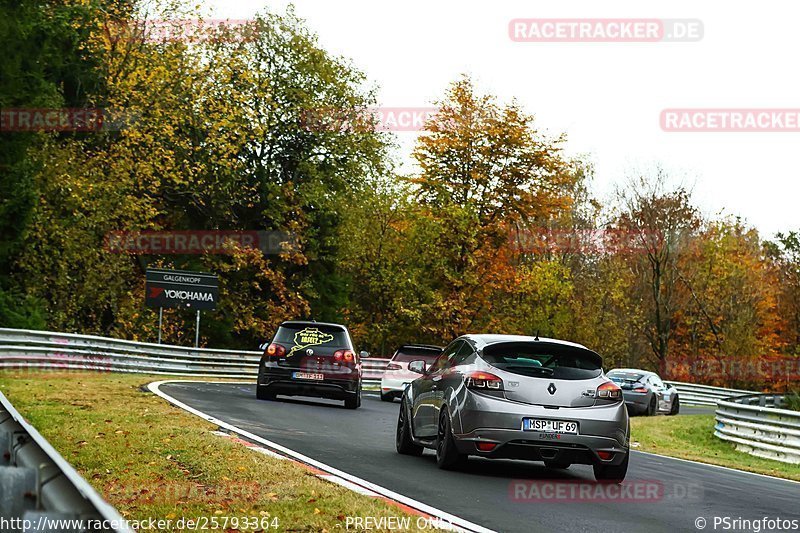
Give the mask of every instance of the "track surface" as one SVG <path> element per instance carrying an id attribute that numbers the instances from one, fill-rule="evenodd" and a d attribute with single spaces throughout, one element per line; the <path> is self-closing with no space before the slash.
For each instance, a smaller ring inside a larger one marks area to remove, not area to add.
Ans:
<path id="1" fill-rule="evenodd" d="M 538 463 L 471 459 L 464 471 L 448 472 L 436 468 L 433 452 L 427 450 L 422 457 L 401 456 L 394 451 L 394 433 L 399 404 L 383 402 L 367 392 L 359 410 L 345 410 L 339 402 L 311 399 L 284 399 L 274 402 L 255 400 L 254 385 L 207 383 L 176 383 L 161 386 L 163 392 L 201 411 L 339 469 L 496 531 L 635 532 L 698 531 L 694 521 L 699 516 L 708 520 L 705 531 L 714 531 L 714 516 L 756 520 L 765 517 L 799 520 L 800 484 L 635 452 L 632 456 L 626 484 L 655 481 L 664 485 L 664 496 L 653 501 L 614 502 L 604 501 L 512 501 L 509 488 L 512 480 L 529 480 L 542 490 L 552 481 L 594 482 L 591 467 L 576 465 L 565 471 L 548 470 Z M 709 412 L 705 409 L 685 408 L 684 412 Z"/>

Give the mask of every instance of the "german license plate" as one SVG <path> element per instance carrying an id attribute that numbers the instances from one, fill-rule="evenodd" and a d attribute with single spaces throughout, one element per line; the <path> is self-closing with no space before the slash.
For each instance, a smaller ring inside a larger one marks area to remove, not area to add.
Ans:
<path id="1" fill-rule="evenodd" d="M 534 431 L 543 433 L 578 434 L 578 423 L 576 422 L 550 419 L 541 419 L 523 418 L 523 430 L 528 431 Z"/>
<path id="2" fill-rule="evenodd" d="M 325 375 L 318 373 L 295 372 L 291 375 L 295 379 L 318 380 L 323 380 Z"/>

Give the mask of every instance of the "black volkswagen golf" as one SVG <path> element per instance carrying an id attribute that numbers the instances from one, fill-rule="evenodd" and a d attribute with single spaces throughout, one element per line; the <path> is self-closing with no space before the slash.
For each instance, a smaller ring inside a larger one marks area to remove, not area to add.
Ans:
<path id="1" fill-rule="evenodd" d="M 275 400 L 277 395 L 309 396 L 340 400 L 344 400 L 345 407 L 356 410 L 361 404 L 361 390 L 362 380 L 361 357 L 369 357 L 367 352 L 356 353 L 348 330 L 344 325 L 306 321 L 286 321 L 281 324 L 271 342 L 266 348 L 260 362 L 256 394 L 258 399 Z"/>

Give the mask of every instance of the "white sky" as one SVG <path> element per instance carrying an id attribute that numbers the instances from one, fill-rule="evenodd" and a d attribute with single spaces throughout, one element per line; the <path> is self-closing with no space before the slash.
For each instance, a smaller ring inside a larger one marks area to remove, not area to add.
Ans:
<path id="1" fill-rule="evenodd" d="M 796 53 L 800 50 L 799 5 L 792 1 L 741 2 L 726 0 L 650 2 L 614 0 L 527 1 L 405 0 L 396 2 L 357 0 L 294 0 L 296 11 L 320 37 L 320 44 L 331 53 L 346 56 L 379 87 L 379 105 L 391 107 L 424 107 L 441 97 L 447 85 L 462 73 L 470 73 L 482 89 L 498 95 L 503 102 L 515 96 L 526 109 L 536 115 L 538 127 L 552 134 L 566 132 L 569 153 L 589 153 L 596 167 L 595 193 L 604 199 L 630 168 L 659 162 L 694 188 L 695 200 L 707 215 L 722 213 L 740 215 L 767 236 L 777 231 L 800 229 L 798 149 L 800 133 L 667 133 L 660 130 L 659 115 L 664 108 L 800 108 L 800 75 Z M 515 43 L 508 36 L 508 21 L 514 18 L 595 18 L 699 18 L 704 24 L 704 38 L 698 42 L 664 43 Z M 265 8 L 280 12 L 291 2 L 280 0 L 205 0 L 216 18 L 246 19 Z M 403 158 L 407 159 L 415 133 L 398 133 Z"/>

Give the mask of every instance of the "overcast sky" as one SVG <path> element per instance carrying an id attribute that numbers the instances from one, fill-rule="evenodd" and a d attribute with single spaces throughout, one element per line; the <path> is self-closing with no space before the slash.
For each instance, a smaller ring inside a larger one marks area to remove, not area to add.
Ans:
<path id="1" fill-rule="evenodd" d="M 379 88 L 380 105 L 390 107 L 430 106 L 461 73 L 469 73 L 481 87 L 506 101 L 514 97 L 537 118 L 538 127 L 552 134 L 567 133 L 569 153 L 588 153 L 597 168 L 593 189 L 603 199 L 631 168 L 659 162 L 695 191 L 695 199 L 707 216 L 721 213 L 739 215 L 766 234 L 800 228 L 798 152 L 800 133 L 698 133 L 661 131 L 660 112 L 667 108 L 800 108 L 800 69 L 796 66 L 800 40 L 797 22 L 800 9 L 796 2 L 672 1 L 659 4 L 617 0 L 526 1 L 406 0 L 398 2 L 341 0 L 295 0 L 296 11 L 320 37 L 320 43 L 327 51 L 350 58 Z M 556 43 L 512 42 L 508 32 L 509 20 L 517 18 L 622 18 L 701 19 L 704 37 L 699 42 L 620 43 Z M 280 12 L 291 2 L 255 0 L 206 0 L 216 18 L 246 19 L 265 8 Z M 415 134 L 406 132 L 398 135 L 406 159 Z"/>

